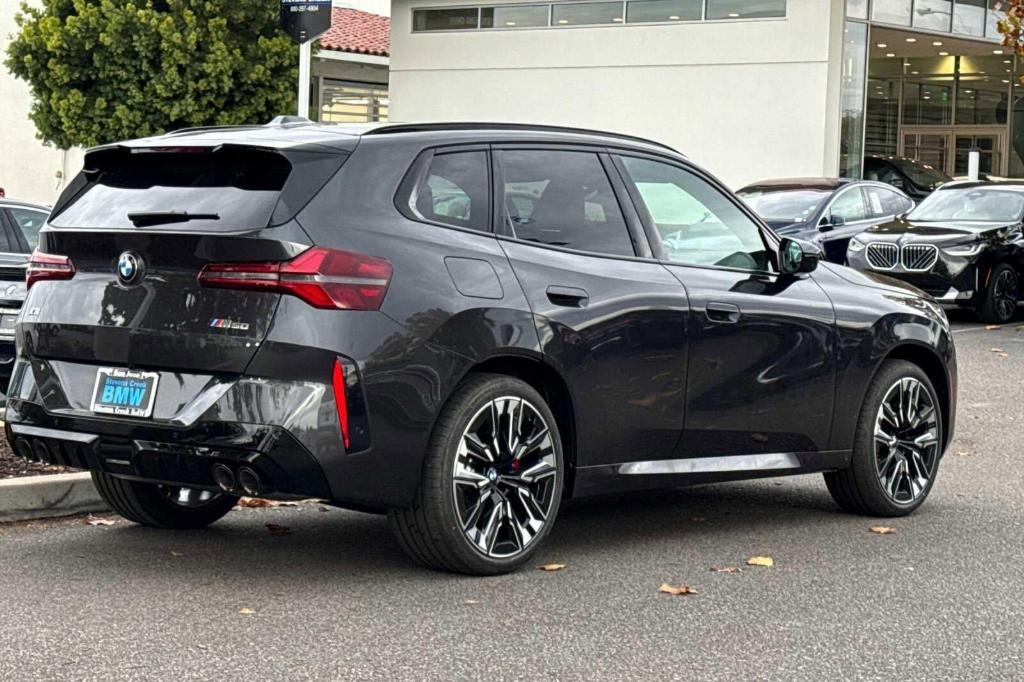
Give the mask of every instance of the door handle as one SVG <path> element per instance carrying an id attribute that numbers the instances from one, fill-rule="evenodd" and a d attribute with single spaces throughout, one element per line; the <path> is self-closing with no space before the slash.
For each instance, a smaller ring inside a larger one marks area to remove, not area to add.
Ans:
<path id="1" fill-rule="evenodd" d="M 589 302 L 589 295 L 585 290 L 573 287 L 559 286 L 552 285 L 548 287 L 546 291 L 548 299 L 552 304 L 565 307 L 569 307 L 582 308 L 587 306 Z"/>
<path id="2" fill-rule="evenodd" d="M 741 314 L 740 308 L 736 305 L 725 303 L 710 302 L 706 305 L 705 312 L 706 316 L 711 322 L 733 324 L 739 321 Z"/>

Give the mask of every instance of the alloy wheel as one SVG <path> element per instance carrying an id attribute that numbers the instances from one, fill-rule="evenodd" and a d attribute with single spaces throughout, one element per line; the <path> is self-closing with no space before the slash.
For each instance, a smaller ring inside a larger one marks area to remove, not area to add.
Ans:
<path id="1" fill-rule="evenodd" d="M 558 462 L 549 426 L 534 405 L 519 396 L 494 398 L 474 414 L 460 440 L 453 467 L 453 492 L 455 508 L 463 533 L 476 550 L 491 558 L 508 558 L 523 552 L 539 534 L 546 523 L 555 501 Z"/>
<path id="2" fill-rule="evenodd" d="M 898 504 L 912 504 L 926 492 L 936 469 L 939 453 L 939 427 L 937 410 L 930 393 L 920 381 L 913 377 L 904 377 L 892 385 L 881 402 L 876 419 L 874 436 L 876 468 L 878 476 L 886 495 Z"/>
<path id="3" fill-rule="evenodd" d="M 1015 273 L 1009 269 L 1003 269 L 992 284 L 995 310 L 1000 320 L 1008 320 L 1012 318 L 1016 310 L 1017 298 L 1017 279 Z"/>

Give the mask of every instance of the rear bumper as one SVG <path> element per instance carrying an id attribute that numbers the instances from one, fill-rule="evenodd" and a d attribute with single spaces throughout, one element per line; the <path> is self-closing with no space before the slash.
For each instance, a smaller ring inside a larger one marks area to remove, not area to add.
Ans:
<path id="1" fill-rule="evenodd" d="M 261 497 L 314 497 L 359 506 L 374 506 L 361 491 L 349 488 L 355 477 L 346 474 L 346 462 L 358 460 L 358 453 L 346 453 L 340 432 L 332 385 L 313 381 L 291 381 L 244 376 L 224 376 L 161 372 L 153 415 L 147 419 L 122 418 L 93 414 L 89 408 L 95 365 L 62 361 L 20 358 L 15 365 L 7 403 L 5 434 L 15 453 L 22 457 L 144 481 L 220 490 L 213 471 L 218 467 L 230 469 L 236 482 L 243 466 L 259 475 Z M 369 448 L 365 423 L 357 426 L 351 443 Z M 352 382 L 350 398 L 362 400 L 358 382 Z M 240 483 L 231 492 L 244 494 Z M 365 410 L 352 409 L 357 419 Z"/>

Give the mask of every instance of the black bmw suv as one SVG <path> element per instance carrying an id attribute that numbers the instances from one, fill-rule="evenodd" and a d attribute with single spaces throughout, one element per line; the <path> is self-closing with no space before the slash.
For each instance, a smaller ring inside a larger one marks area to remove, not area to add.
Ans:
<path id="1" fill-rule="evenodd" d="M 490 124 L 323 126 L 284 119 L 265 126 L 189 130 L 90 150 L 83 171 L 57 201 L 28 271 L 29 294 L 17 330 L 19 352 L 6 417 L 6 434 L 19 454 L 90 470 L 103 498 L 127 519 L 158 528 L 196 528 L 215 522 L 240 496 L 318 497 L 345 508 L 387 513 L 399 542 L 411 556 L 430 567 L 474 574 L 502 573 L 526 563 L 550 531 L 564 498 L 702 482 L 821 472 L 840 507 L 874 515 L 906 515 L 924 502 L 954 427 L 956 380 L 954 345 L 942 310 L 910 286 L 819 261 L 815 248 L 776 236 L 722 185 L 675 151 L 646 140 L 581 130 Z"/>

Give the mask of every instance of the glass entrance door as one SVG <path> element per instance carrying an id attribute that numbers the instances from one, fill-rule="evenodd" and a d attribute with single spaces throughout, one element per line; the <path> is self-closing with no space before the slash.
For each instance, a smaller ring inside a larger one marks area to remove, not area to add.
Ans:
<path id="1" fill-rule="evenodd" d="M 915 160 L 948 174 L 951 165 L 953 141 L 951 132 L 943 129 L 920 129 L 904 128 L 902 136 L 902 148 L 901 156 Z"/>
<path id="2" fill-rule="evenodd" d="M 1000 175 L 1004 174 L 1002 167 L 1002 133 L 956 133 L 955 138 L 954 171 L 951 175 L 956 176 L 968 175 L 968 152 L 973 149 L 978 149 L 980 153 L 979 166 L 981 174 Z"/>
<path id="3" fill-rule="evenodd" d="M 976 147 L 980 152 L 980 173 L 992 175 L 1005 175 L 1004 145 L 1006 128 L 958 127 L 929 127 L 904 127 L 901 132 L 901 156 L 929 165 L 954 177 L 968 175 L 968 152 Z"/>

